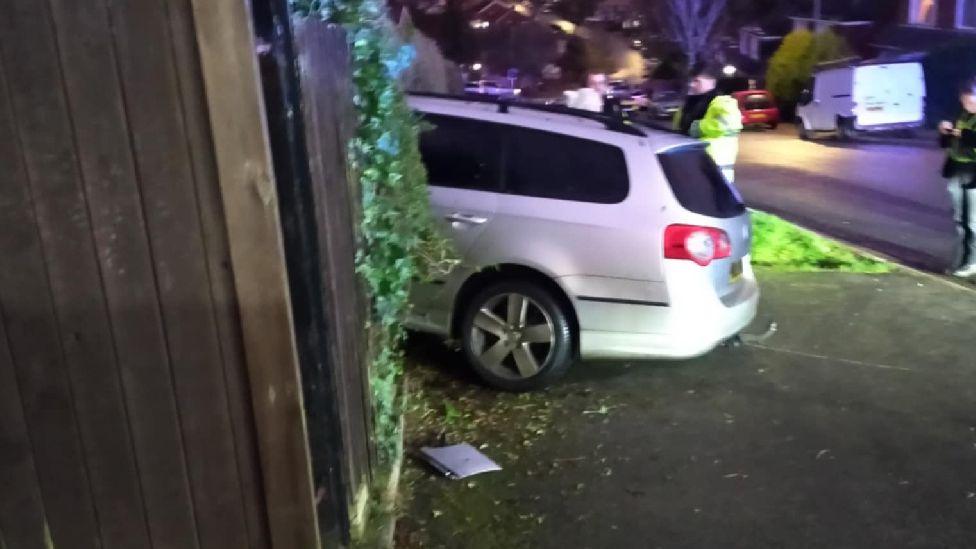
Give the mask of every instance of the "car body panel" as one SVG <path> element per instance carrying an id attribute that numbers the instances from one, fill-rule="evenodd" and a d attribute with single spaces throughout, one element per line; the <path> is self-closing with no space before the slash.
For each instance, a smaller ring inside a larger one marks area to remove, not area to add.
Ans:
<path id="1" fill-rule="evenodd" d="M 771 93 L 765 90 L 749 90 L 734 93 L 731 95 L 738 101 L 740 110 L 742 113 L 742 122 L 744 126 L 765 125 L 777 125 L 780 121 L 780 112 Z M 761 108 L 757 108 L 756 103 L 761 102 Z"/>
<path id="2" fill-rule="evenodd" d="M 676 147 L 700 147 L 697 142 L 670 133 L 650 132 L 644 138 L 611 131 L 591 120 L 509 106 L 505 113 L 495 106 L 463 101 L 411 98 L 411 106 L 420 112 L 456 116 L 567 135 L 619 147 L 625 159 L 630 185 L 626 198 L 618 204 L 600 204 L 509 194 L 446 190 L 431 186 L 431 205 L 462 252 L 464 265 L 443 280 L 416 285 L 410 298 L 415 307 L 407 326 L 450 337 L 460 289 L 480 269 L 498 266 L 515 266 L 533 271 L 557 284 L 571 303 L 579 325 L 579 353 L 582 358 L 690 357 L 702 354 L 743 328 L 755 315 L 758 288 L 749 263 L 750 227 L 748 213 L 724 219 L 688 212 L 675 198 L 656 155 Z M 689 261 L 664 259 L 663 239 L 666 226 L 677 223 L 700 225 L 725 230 L 732 244 L 732 255 L 703 267 Z M 485 214 L 490 219 L 473 230 L 446 221 L 446 216 L 456 211 Z"/>
<path id="3" fill-rule="evenodd" d="M 837 131 L 839 119 L 850 119 L 853 123 L 853 129 L 864 131 L 877 131 L 898 128 L 912 128 L 922 126 L 925 116 L 925 79 L 921 64 L 916 62 L 874 63 L 821 70 L 815 73 L 809 103 L 797 107 L 797 112 L 807 130 L 822 131 Z"/>

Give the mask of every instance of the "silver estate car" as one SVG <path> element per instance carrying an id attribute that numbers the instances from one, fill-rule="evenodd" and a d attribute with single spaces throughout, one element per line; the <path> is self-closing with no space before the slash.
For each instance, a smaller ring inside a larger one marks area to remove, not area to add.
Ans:
<path id="1" fill-rule="evenodd" d="M 409 329 L 434 333 L 459 343 L 470 365 L 490 386 L 520 392 L 542 387 L 560 376 L 577 360 L 608 359 L 685 358 L 704 354 L 748 325 L 755 316 L 759 292 L 749 259 L 751 239 L 749 214 L 699 142 L 625 123 L 621 119 L 562 109 L 416 95 L 410 97 L 410 105 L 426 122 L 419 148 L 428 171 L 431 209 L 444 221 L 465 263 L 448 277 L 413 289 Z"/>

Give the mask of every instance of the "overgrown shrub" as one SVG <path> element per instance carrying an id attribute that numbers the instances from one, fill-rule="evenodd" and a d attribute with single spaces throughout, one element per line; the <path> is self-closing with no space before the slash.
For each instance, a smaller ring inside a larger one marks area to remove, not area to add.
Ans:
<path id="1" fill-rule="evenodd" d="M 397 30 L 402 40 L 413 48 L 415 52 L 415 61 L 400 75 L 400 80 L 404 89 L 408 91 L 417 91 L 441 93 L 463 93 L 463 84 L 460 68 L 446 58 L 440 48 L 434 40 L 424 34 L 414 26 L 407 9 L 403 9 L 397 26 Z"/>
<path id="2" fill-rule="evenodd" d="M 829 30 L 815 34 L 805 30 L 796 30 L 787 35 L 770 60 L 766 76 L 766 86 L 781 103 L 789 109 L 795 106 L 800 94 L 809 80 L 816 65 L 823 62 L 845 58 L 852 55 L 852 50 L 844 38 Z"/>
<path id="3" fill-rule="evenodd" d="M 356 135 L 349 145 L 351 165 L 358 179 L 362 204 L 362 243 L 357 255 L 358 272 L 366 282 L 370 300 L 371 363 L 369 376 L 374 408 L 375 441 L 382 460 L 394 458 L 399 436 L 398 428 L 402 401 L 401 395 L 403 320 L 409 308 L 408 293 L 411 282 L 441 273 L 454 265 L 454 250 L 437 229 L 429 207 L 425 170 L 418 151 L 418 121 L 408 107 L 397 80 L 414 58 L 413 49 L 401 43 L 381 0 L 290 0 L 294 13 L 301 17 L 316 17 L 345 26 L 350 40 L 355 104 L 359 117 Z"/>

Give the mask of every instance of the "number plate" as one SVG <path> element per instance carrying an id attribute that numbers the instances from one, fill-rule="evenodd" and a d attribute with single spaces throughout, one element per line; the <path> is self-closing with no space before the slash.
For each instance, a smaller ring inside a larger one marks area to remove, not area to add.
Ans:
<path id="1" fill-rule="evenodd" d="M 767 119 L 767 115 L 762 113 L 758 113 L 751 116 L 757 120 L 763 120 Z"/>

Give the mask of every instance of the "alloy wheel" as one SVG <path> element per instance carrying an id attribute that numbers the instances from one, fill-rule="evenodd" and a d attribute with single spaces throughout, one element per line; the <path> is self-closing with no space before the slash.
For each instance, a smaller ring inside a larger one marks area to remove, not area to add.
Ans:
<path id="1" fill-rule="evenodd" d="M 555 326 L 551 317 L 536 301 L 523 294 L 511 292 L 496 295 L 484 302 L 475 315 L 470 335 L 472 351 L 480 366 L 500 377 L 508 379 L 526 379 L 537 375 L 547 363 L 555 351 Z"/>

